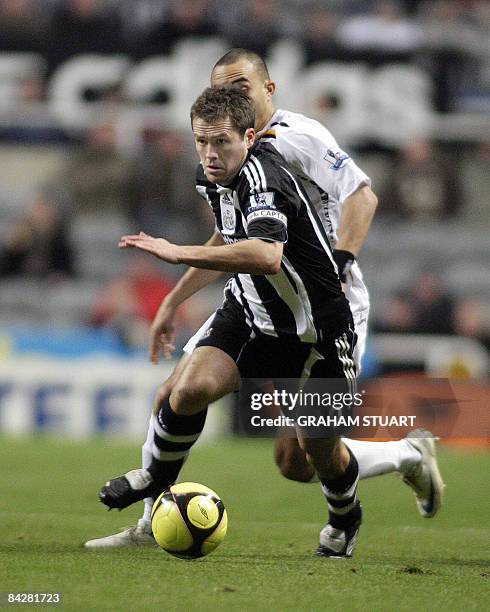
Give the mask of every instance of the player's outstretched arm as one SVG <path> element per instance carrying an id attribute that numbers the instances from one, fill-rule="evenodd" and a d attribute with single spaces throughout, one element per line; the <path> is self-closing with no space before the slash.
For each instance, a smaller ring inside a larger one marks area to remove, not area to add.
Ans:
<path id="1" fill-rule="evenodd" d="M 214 248 L 213 247 L 185 246 L 181 247 L 180 262 L 196 267 L 229 272 L 262 275 L 271 275 L 280 272 L 283 249 L 283 243 L 251 238 L 247 240 Z"/>
<path id="2" fill-rule="evenodd" d="M 175 334 L 174 319 L 177 307 L 189 297 L 218 278 L 222 272 L 240 272 L 254 274 L 276 274 L 280 269 L 283 247 L 282 243 L 265 241 L 260 239 L 245 240 L 231 245 L 225 245 L 220 234 L 216 233 L 204 246 L 182 246 L 173 244 L 165 240 L 140 233 L 139 235 L 123 236 L 119 243 L 120 248 L 137 248 L 148 252 L 169 263 L 179 264 L 183 263 L 191 266 L 173 290 L 162 302 L 150 330 L 150 360 L 157 364 L 162 351 L 166 358 L 170 357 L 174 349 Z"/>
<path id="3" fill-rule="evenodd" d="M 339 275 L 342 282 L 345 282 L 345 274 L 352 263 L 359 253 L 363 245 L 370 227 L 377 205 L 378 199 L 369 186 L 363 186 L 358 189 L 345 200 L 338 230 L 338 239 L 334 253 L 334 257 L 339 268 Z"/>
<path id="4" fill-rule="evenodd" d="M 282 258 L 283 244 L 278 242 L 271 242 L 260 239 L 244 240 L 233 244 L 218 246 L 194 246 L 176 245 L 162 238 L 156 238 L 142 233 L 141 234 L 122 237 L 119 243 L 120 248 L 137 248 L 148 252 L 168 263 L 177 264 L 186 264 L 193 267 L 216 271 L 255 274 L 275 274 L 279 272 Z"/>
<path id="5" fill-rule="evenodd" d="M 171 357 L 175 347 L 175 328 L 174 321 L 176 312 L 179 306 L 190 297 L 219 278 L 223 272 L 190 267 L 184 274 L 173 289 L 163 300 L 150 328 L 149 349 L 149 356 L 151 361 L 156 364 L 159 360 L 161 353 L 167 360 Z M 216 246 L 224 244 L 220 234 L 216 231 L 206 243 L 207 246 Z"/>

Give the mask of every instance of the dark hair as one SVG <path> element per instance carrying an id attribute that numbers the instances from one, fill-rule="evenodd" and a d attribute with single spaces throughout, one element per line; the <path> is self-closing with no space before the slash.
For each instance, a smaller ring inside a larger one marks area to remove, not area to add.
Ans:
<path id="1" fill-rule="evenodd" d="M 229 118 L 234 128 L 243 136 L 245 132 L 248 128 L 253 128 L 255 124 L 255 110 L 252 102 L 244 93 L 236 89 L 221 87 L 211 87 L 206 89 L 197 99 L 192 106 L 190 114 L 191 118 L 191 125 L 196 117 L 212 124 Z"/>
<path id="2" fill-rule="evenodd" d="M 242 59 L 245 59 L 252 63 L 260 77 L 264 80 L 269 80 L 270 78 L 268 69 L 264 59 L 259 55 L 253 51 L 241 48 L 234 48 L 221 57 L 215 64 L 212 71 L 213 73 L 217 66 L 227 65 L 235 63 Z"/>

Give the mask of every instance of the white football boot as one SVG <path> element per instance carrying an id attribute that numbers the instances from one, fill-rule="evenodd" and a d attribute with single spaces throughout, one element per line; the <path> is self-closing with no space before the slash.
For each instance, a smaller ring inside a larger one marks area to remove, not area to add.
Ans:
<path id="1" fill-rule="evenodd" d="M 357 500 L 354 507 L 350 513 L 353 514 L 350 524 L 342 528 L 335 528 L 329 523 L 320 531 L 320 544 L 315 554 L 318 556 L 336 558 L 348 558 L 352 557 L 354 549 L 357 543 L 359 531 L 362 521 L 362 507 L 359 500 Z M 329 519 L 332 520 L 332 515 Z"/>
<path id="2" fill-rule="evenodd" d="M 116 534 L 87 541 L 84 546 L 91 549 L 114 548 L 151 546 L 156 548 L 157 545 L 153 536 L 150 521 L 141 518 L 136 525 L 128 528 L 123 531 Z"/>
<path id="3" fill-rule="evenodd" d="M 420 514 L 425 518 L 431 518 L 437 513 L 441 506 L 443 497 L 444 483 L 438 467 L 436 455 L 436 439 L 430 431 L 423 429 L 418 429 L 409 433 L 405 439 L 410 445 L 420 452 L 421 456 L 420 462 L 403 475 L 403 481 L 414 490 L 416 501 Z"/>
<path id="4" fill-rule="evenodd" d="M 361 521 L 360 519 L 354 524 L 345 530 L 337 529 L 328 524 L 320 531 L 320 544 L 315 553 L 318 556 L 333 558 L 348 558 L 352 557 L 354 549 L 357 543 Z"/>

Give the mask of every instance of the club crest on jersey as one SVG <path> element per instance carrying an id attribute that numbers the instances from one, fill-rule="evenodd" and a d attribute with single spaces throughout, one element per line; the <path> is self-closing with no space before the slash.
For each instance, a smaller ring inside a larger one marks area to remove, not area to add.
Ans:
<path id="1" fill-rule="evenodd" d="M 229 193 L 225 193 L 220 195 L 220 204 L 222 227 L 222 232 L 225 234 L 232 234 L 235 232 L 236 224 L 236 212 L 232 198 Z"/>
<path id="2" fill-rule="evenodd" d="M 346 161 L 350 159 L 348 155 L 343 152 L 339 150 L 335 151 L 331 149 L 328 149 L 326 154 L 323 158 L 328 162 L 330 162 L 330 168 L 334 170 L 339 170 L 344 166 Z"/>

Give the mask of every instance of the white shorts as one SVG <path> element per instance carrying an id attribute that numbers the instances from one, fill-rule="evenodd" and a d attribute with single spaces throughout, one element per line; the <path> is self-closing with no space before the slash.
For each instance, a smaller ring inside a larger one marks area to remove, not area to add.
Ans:
<path id="1" fill-rule="evenodd" d="M 361 370 L 361 361 L 365 350 L 367 335 L 369 311 L 370 307 L 368 291 L 364 283 L 362 273 L 356 261 L 352 266 L 349 272 L 349 281 L 346 286 L 346 297 L 348 298 L 354 321 L 355 329 L 357 336 L 357 340 L 353 355 L 356 363 L 357 371 L 358 375 Z M 184 352 L 188 354 L 192 353 L 196 345 L 202 337 L 210 325 L 215 313 L 213 313 L 190 339 L 183 348 Z"/>
<path id="2" fill-rule="evenodd" d="M 345 292 L 347 298 L 352 312 L 357 338 L 357 342 L 354 351 L 354 359 L 356 363 L 358 376 L 361 369 L 361 363 L 363 355 L 365 351 L 366 345 L 370 307 L 369 293 L 363 279 L 361 270 L 357 262 L 354 262 L 349 271 Z"/>

